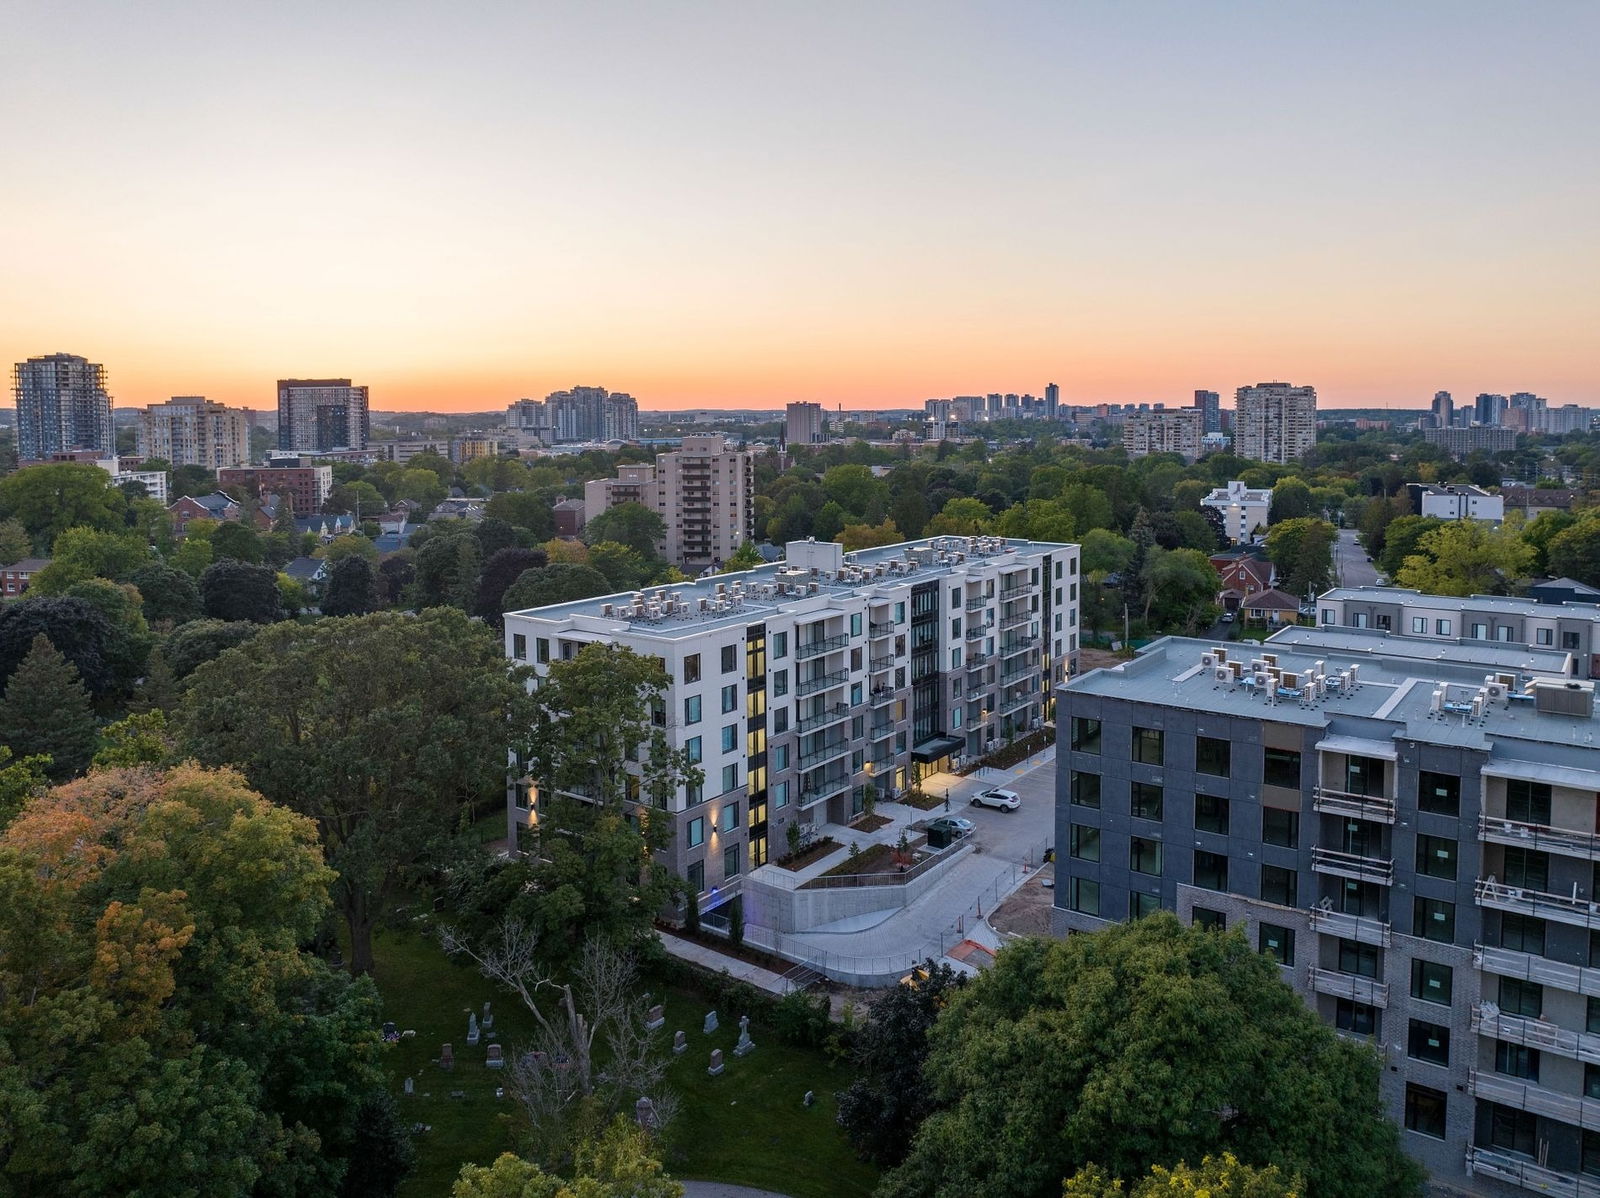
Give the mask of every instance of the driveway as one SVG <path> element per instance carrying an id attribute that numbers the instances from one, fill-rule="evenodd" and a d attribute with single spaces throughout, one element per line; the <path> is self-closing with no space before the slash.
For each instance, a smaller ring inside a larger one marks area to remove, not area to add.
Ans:
<path id="1" fill-rule="evenodd" d="M 1335 574 L 1337 586 L 1355 587 L 1378 584 L 1378 572 L 1374 563 L 1368 561 L 1366 552 L 1356 540 L 1357 529 L 1341 529 L 1338 533 L 1338 538 L 1335 548 Z"/>

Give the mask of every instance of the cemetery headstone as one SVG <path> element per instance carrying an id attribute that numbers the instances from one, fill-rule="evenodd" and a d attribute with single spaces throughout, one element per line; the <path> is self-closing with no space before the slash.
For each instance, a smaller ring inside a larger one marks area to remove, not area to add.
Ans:
<path id="1" fill-rule="evenodd" d="M 480 1039 L 480 1030 L 478 1026 L 475 1014 L 469 1013 L 469 1025 L 466 1038 L 466 1041 L 469 1046 L 474 1046 L 478 1044 Z"/>
<path id="2" fill-rule="evenodd" d="M 686 1033 L 680 1029 L 675 1032 L 673 1047 L 673 1054 L 681 1054 L 686 1051 L 687 1047 Z"/>
<path id="3" fill-rule="evenodd" d="M 653 1031 L 662 1028 L 665 1022 L 663 1008 L 659 1003 L 651 1008 L 647 1014 L 646 1029 Z"/>
<path id="4" fill-rule="evenodd" d="M 485 1001 L 483 1005 L 483 1012 L 481 1022 L 481 1026 L 485 1032 L 489 1030 L 493 1027 L 494 1018 L 489 1001 Z"/>
<path id="5" fill-rule="evenodd" d="M 749 1020 L 747 1015 L 741 1017 L 739 1022 L 740 1030 L 739 1038 L 734 1051 L 735 1055 L 741 1057 L 753 1051 L 756 1047 L 750 1037 L 748 1030 Z"/>
<path id="6" fill-rule="evenodd" d="M 718 1030 L 719 1023 L 716 1010 L 712 1010 L 705 1017 L 703 1028 L 703 1034 L 709 1035 Z"/>
<path id="7" fill-rule="evenodd" d="M 504 1064 L 503 1050 L 500 1044 L 490 1044 L 487 1048 L 486 1067 L 493 1069 L 503 1068 Z"/>
<path id="8" fill-rule="evenodd" d="M 411 1097 L 414 1093 L 414 1078 L 409 1076 L 404 1079 L 404 1094 Z"/>
<path id="9" fill-rule="evenodd" d="M 453 1046 L 449 1043 L 442 1045 L 439 1064 L 442 1070 L 449 1071 L 453 1070 Z"/>
<path id="10" fill-rule="evenodd" d="M 709 1076 L 715 1077 L 721 1075 L 724 1070 L 724 1066 L 723 1053 L 721 1049 L 713 1049 L 710 1055 L 710 1065 L 707 1071 Z"/>
<path id="11" fill-rule="evenodd" d="M 637 1100 L 635 1106 L 635 1116 L 638 1126 L 646 1130 L 650 1130 L 654 1128 L 656 1120 L 653 1104 L 650 1098 L 646 1096 L 640 1096 Z"/>

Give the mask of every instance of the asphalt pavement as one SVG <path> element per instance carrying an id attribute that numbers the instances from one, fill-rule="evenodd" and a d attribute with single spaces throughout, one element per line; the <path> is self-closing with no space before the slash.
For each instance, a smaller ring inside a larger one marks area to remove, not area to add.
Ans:
<path id="1" fill-rule="evenodd" d="M 1335 572 L 1338 585 L 1346 587 L 1355 587 L 1378 584 L 1378 572 L 1375 564 L 1367 560 L 1366 552 L 1356 539 L 1357 529 L 1340 529 L 1335 550 Z"/>

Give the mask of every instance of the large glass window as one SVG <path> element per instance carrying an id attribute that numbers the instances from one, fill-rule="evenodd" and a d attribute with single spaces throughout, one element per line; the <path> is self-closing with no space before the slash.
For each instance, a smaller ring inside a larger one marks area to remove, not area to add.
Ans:
<path id="1" fill-rule="evenodd" d="M 1540 1055 L 1537 1049 L 1504 1041 L 1495 1041 L 1494 1070 L 1499 1073 L 1535 1082 L 1539 1080 Z"/>
<path id="2" fill-rule="evenodd" d="M 1070 831 L 1070 855 L 1075 858 L 1095 862 L 1100 861 L 1100 829 L 1090 826 L 1073 824 Z"/>
<path id="3" fill-rule="evenodd" d="M 738 876 L 742 871 L 742 855 L 743 845 L 736 843 L 725 848 L 723 867 L 724 878 L 730 878 Z"/>
<path id="4" fill-rule="evenodd" d="M 1158 895 L 1144 893 L 1133 890 L 1130 894 L 1129 911 L 1129 919 L 1134 920 L 1142 918 L 1160 909 L 1160 900 Z"/>
<path id="5" fill-rule="evenodd" d="M 1499 1104 L 1490 1104 L 1490 1143 L 1492 1147 L 1531 1156 L 1535 1154 L 1537 1142 L 1537 1118 L 1532 1113 Z"/>
<path id="6" fill-rule="evenodd" d="M 1158 821 L 1162 819 L 1164 807 L 1162 787 L 1134 781 L 1131 786 L 1130 813 L 1137 818 Z"/>
<path id="7" fill-rule="evenodd" d="M 1379 951 L 1377 947 L 1352 940 L 1340 938 L 1339 942 L 1338 965 L 1339 972 L 1370 978 L 1377 978 L 1379 963 Z"/>
<path id="8" fill-rule="evenodd" d="M 1511 913 L 1502 913 L 1500 917 L 1501 932 L 1500 947 L 1534 955 L 1543 955 L 1545 951 L 1546 935 L 1546 922 L 1541 918 Z"/>
<path id="9" fill-rule="evenodd" d="M 1420 770 L 1418 784 L 1418 807 L 1422 812 L 1458 817 L 1460 799 L 1461 779 L 1457 776 Z"/>
<path id="10" fill-rule="evenodd" d="M 1405 1105 L 1405 1125 L 1408 1130 L 1437 1139 L 1444 1140 L 1446 1132 L 1447 1096 L 1445 1092 L 1409 1083 L 1406 1088 Z"/>
<path id="11" fill-rule="evenodd" d="M 1301 782 L 1301 761 L 1302 755 L 1299 751 L 1269 747 L 1264 750 L 1263 771 L 1264 784 L 1299 790 Z"/>
<path id="12" fill-rule="evenodd" d="M 1363 1036 L 1371 1036 L 1375 1034 L 1376 1026 L 1376 1008 L 1367 1004 L 1343 998 L 1335 1000 L 1335 1025 L 1340 1030 Z"/>
<path id="13" fill-rule="evenodd" d="M 1509 820 L 1545 826 L 1549 826 L 1551 821 L 1552 789 L 1549 784 L 1533 782 L 1520 779 L 1507 779 L 1506 784 L 1506 813 Z"/>
<path id="14" fill-rule="evenodd" d="M 1411 996 L 1420 1000 L 1450 1006 L 1453 992 L 1453 970 L 1451 966 L 1414 958 L 1411 973 Z"/>
<path id="15" fill-rule="evenodd" d="M 1132 757 L 1135 762 L 1151 765 L 1164 765 L 1164 735 L 1161 730 L 1134 726 L 1132 740 Z"/>
<path id="16" fill-rule="evenodd" d="M 702 718 L 702 698 L 697 695 L 685 696 L 684 703 L 684 721 L 687 726 L 699 723 Z"/>
<path id="17" fill-rule="evenodd" d="M 1139 837 L 1130 837 L 1129 868 L 1135 872 L 1152 875 L 1160 875 L 1162 871 L 1162 842 Z"/>
<path id="18" fill-rule="evenodd" d="M 1100 795 L 1100 785 L 1101 779 L 1100 774 L 1072 771 L 1070 784 L 1071 802 L 1076 805 L 1097 809 L 1101 806 Z"/>
<path id="19" fill-rule="evenodd" d="M 1430 877 L 1453 880 L 1457 877 L 1457 865 L 1458 845 L 1455 839 L 1420 834 L 1417 838 L 1416 859 L 1417 872 Z"/>
<path id="20" fill-rule="evenodd" d="M 1264 843 L 1284 847 L 1299 848 L 1299 812 L 1265 806 L 1262 810 L 1262 839 Z"/>
<path id="21" fill-rule="evenodd" d="M 1456 908 L 1452 902 L 1419 897 L 1414 900 L 1414 915 L 1413 934 L 1422 938 L 1442 942 L 1454 942 L 1455 932 L 1454 916 Z"/>
<path id="22" fill-rule="evenodd" d="M 1348 793 L 1366 796 L 1382 796 L 1384 783 L 1384 764 L 1382 760 L 1358 756 L 1350 756 L 1346 758 L 1345 789 Z"/>
<path id="23" fill-rule="evenodd" d="M 1100 720 L 1081 717 L 1073 717 L 1071 727 L 1071 747 L 1073 751 L 1098 754 L 1101 752 L 1101 724 Z"/>
<path id="24" fill-rule="evenodd" d="M 1450 1049 L 1450 1032 L 1448 1026 L 1411 1019 L 1409 1023 L 1408 1046 L 1408 1056 L 1437 1065 L 1448 1066 Z"/>
<path id="25" fill-rule="evenodd" d="M 1226 855 L 1198 850 L 1194 851 L 1193 884 L 1198 887 L 1215 891 L 1226 891 L 1228 887 L 1228 859 Z"/>
<path id="26" fill-rule="evenodd" d="M 1261 868 L 1261 900 L 1282 906 L 1293 907 L 1297 906 L 1297 871 L 1263 864 Z"/>
<path id="27" fill-rule="evenodd" d="M 738 667 L 737 658 L 737 646 L 729 645 L 721 647 L 720 657 L 721 673 L 729 673 L 736 671 Z"/>
<path id="28" fill-rule="evenodd" d="M 1549 892 L 1549 854 L 1542 851 L 1515 846 L 1509 846 L 1504 849 L 1503 881 L 1507 886 L 1543 892 Z"/>
<path id="29" fill-rule="evenodd" d="M 1073 911 L 1093 916 L 1100 916 L 1100 888 L 1098 882 L 1087 878 L 1074 877 L 1069 880 L 1069 905 Z"/>
<path id="30" fill-rule="evenodd" d="M 1230 742 L 1224 739 L 1199 736 L 1196 739 L 1196 772 L 1212 776 L 1223 777 L 1230 777 Z"/>
<path id="31" fill-rule="evenodd" d="M 1220 932 L 1226 929 L 1226 917 L 1222 912 L 1212 909 L 1199 906 L 1194 906 L 1191 912 L 1193 926 L 1202 930 Z"/>
<path id="32" fill-rule="evenodd" d="M 1197 830 L 1223 834 L 1227 834 L 1229 826 L 1229 799 L 1203 794 L 1196 794 L 1195 799 L 1195 826 Z"/>
<path id="33" fill-rule="evenodd" d="M 687 822 L 687 846 L 691 848 L 696 847 L 704 842 L 704 817 L 695 817 Z"/>
<path id="34" fill-rule="evenodd" d="M 1543 1008 L 1543 985 L 1516 978 L 1501 978 L 1499 982 L 1499 1005 L 1503 1013 L 1533 1019 L 1539 1019 Z"/>
<path id="35" fill-rule="evenodd" d="M 1294 965 L 1294 933 L 1292 929 L 1261 922 L 1259 926 L 1259 949 L 1262 953 L 1271 957 L 1280 965 L 1289 966 Z"/>

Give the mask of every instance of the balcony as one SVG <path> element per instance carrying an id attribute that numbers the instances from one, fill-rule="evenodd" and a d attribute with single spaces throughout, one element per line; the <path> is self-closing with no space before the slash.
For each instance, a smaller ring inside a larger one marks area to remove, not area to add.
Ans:
<path id="1" fill-rule="evenodd" d="M 1017 681 L 1023 678 L 1034 676 L 1037 672 L 1031 664 L 1024 664 L 1024 666 L 1011 668 L 1002 673 L 998 681 L 1003 686 Z"/>
<path id="2" fill-rule="evenodd" d="M 851 709 L 847 704 L 838 703 L 831 706 L 818 713 L 799 720 L 794 729 L 802 735 L 829 727 L 838 723 L 849 717 Z"/>
<path id="3" fill-rule="evenodd" d="M 1315 932 L 1387 948 L 1391 940 L 1390 926 L 1387 922 L 1376 919 L 1351 915 L 1314 906 L 1310 910 L 1310 923 Z"/>
<path id="4" fill-rule="evenodd" d="M 1313 989 L 1320 993 L 1352 1000 L 1380 1008 L 1387 1008 L 1388 985 L 1376 979 L 1314 967 L 1310 970 L 1310 978 Z"/>
<path id="5" fill-rule="evenodd" d="M 1471 1012 L 1471 1028 L 1474 1033 L 1531 1047 L 1565 1057 L 1590 1063 L 1600 1064 L 1600 1036 L 1576 1031 L 1544 1020 L 1506 1014 L 1492 1003 L 1481 1003 Z"/>
<path id="6" fill-rule="evenodd" d="M 797 683 L 795 692 L 797 696 L 804 696 L 845 684 L 848 680 L 849 675 L 847 670 L 841 670 L 830 673 L 819 674 Z"/>
<path id="7" fill-rule="evenodd" d="M 893 634 L 895 626 L 892 622 L 881 623 L 872 621 L 869 625 L 869 637 L 875 639 L 889 636 Z"/>
<path id="8" fill-rule="evenodd" d="M 1531 915 L 1571 925 L 1588 928 L 1600 928 L 1600 905 L 1583 898 L 1552 894 L 1504 884 L 1491 879 L 1478 879 L 1475 885 L 1475 895 L 1479 905 L 1493 909 Z"/>
<path id="9" fill-rule="evenodd" d="M 1317 847 L 1313 847 L 1313 868 L 1315 872 L 1392 886 L 1394 868 L 1392 859 L 1361 855 Z"/>
<path id="10" fill-rule="evenodd" d="M 895 766 L 896 762 L 896 758 L 895 754 L 891 753 L 886 755 L 871 758 L 871 765 L 875 771 L 883 772 L 892 770 Z"/>
<path id="11" fill-rule="evenodd" d="M 989 660 L 988 656 L 980 652 L 973 652 L 968 654 L 966 664 L 967 669 L 973 671 L 981 670 L 986 665 Z"/>
<path id="12" fill-rule="evenodd" d="M 849 754 L 851 741 L 847 738 L 841 738 L 822 747 L 800 756 L 797 762 L 797 768 L 803 772 L 826 764 Z"/>
<path id="13" fill-rule="evenodd" d="M 1518 1155 L 1491 1149 L 1473 1147 L 1468 1149 L 1466 1160 L 1467 1175 L 1490 1177 L 1557 1198 L 1600 1198 L 1600 1183 L 1549 1169 Z"/>
<path id="14" fill-rule="evenodd" d="M 801 788 L 800 797 L 802 808 L 813 806 L 844 793 L 850 789 L 850 773 L 844 773 L 825 780 Z"/>
<path id="15" fill-rule="evenodd" d="M 1040 584 L 1032 581 L 1006 583 L 1002 586 L 999 593 L 1000 598 L 1004 600 L 1020 596 L 1038 589 Z"/>
<path id="16" fill-rule="evenodd" d="M 872 723 L 869 732 L 869 739 L 877 740 L 892 734 L 895 727 L 895 720 L 889 719 Z"/>
<path id="17" fill-rule="evenodd" d="M 985 622 L 977 624 L 969 624 L 965 634 L 965 638 L 970 641 L 982 639 L 992 628 L 993 624 Z"/>
<path id="18" fill-rule="evenodd" d="M 874 709 L 880 708 L 892 702 L 896 697 L 897 691 L 890 688 L 880 688 L 871 692 L 869 696 L 869 705 Z"/>
<path id="19" fill-rule="evenodd" d="M 1016 638 L 1002 645 L 1000 651 L 1001 657 L 1009 657 L 1035 648 L 1039 642 L 1039 638 L 1034 636 Z"/>
<path id="20" fill-rule="evenodd" d="M 978 596 L 973 598 L 968 598 L 965 603 L 965 610 L 969 613 L 981 610 L 991 602 L 991 597 Z"/>
<path id="21" fill-rule="evenodd" d="M 795 655 L 798 660 L 803 660 L 816 655 L 834 651 L 845 648 L 849 642 L 849 635 L 841 633 L 837 635 L 820 639 L 797 645 L 795 651 Z"/>
<path id="22" fill-rule="evenodd" d="M 1025 610 L 1009 614 L 1002 615 L 999 622 L 999 628 L 1004 629 L 1019 626 L 1028 622 L 1032 617 L 1032 612 Z"/>
<path id="23" fill-rule="evenodd" d="M 1476 1097 L 1496 1102 L 1581 1127 L 1600 1127 L 1600 1100 L 1587 1099 L 1579 1095 L 1560 1092 L 1524 1080 L 1471 1069 L 1469 1073 L 1469 1091 Z"/>
<path id="24" fill-rule="evenodd" d="M 1600 862 L 1600 836 L 1579 831 L 1480 815 L 1478 837 L 1487 842 L 1535 849 Z"/>
<path id="25" fill-rule="evenodd" d="M 997 712 L 1002 716 L 1009 715 L 1033 705 L 1039 696 L 1031 694 L 1020 695 L 1002 701 Z"/>
<path id="26" fill-rule="evenodd" d="M 1477 969 L 1498 975 L 1536 982 L 1592 997 L 1600 997 L 1600 968 L 1590 968 L 1566 963 L 1506 948 L 1476 944 L 1474 948 L 1474 965 Z"/>
<path id="27" fill-rule="evenodd" d="M 1313 789 L 1313 809 L 1322 813 L 1356 818 L 1393 825 L 1396 819 L 1396 804 L 1394 799 L 1381 796 L 1371 796 L 1327 788 L 1319 787 Z"/>
<path id="28" fill-rule="evenodd" d="M 893 667 L 895 658 L 891 655 L 870 658 L 869 667 L 870 671 L 875 673 L 889 670 Z"/>

